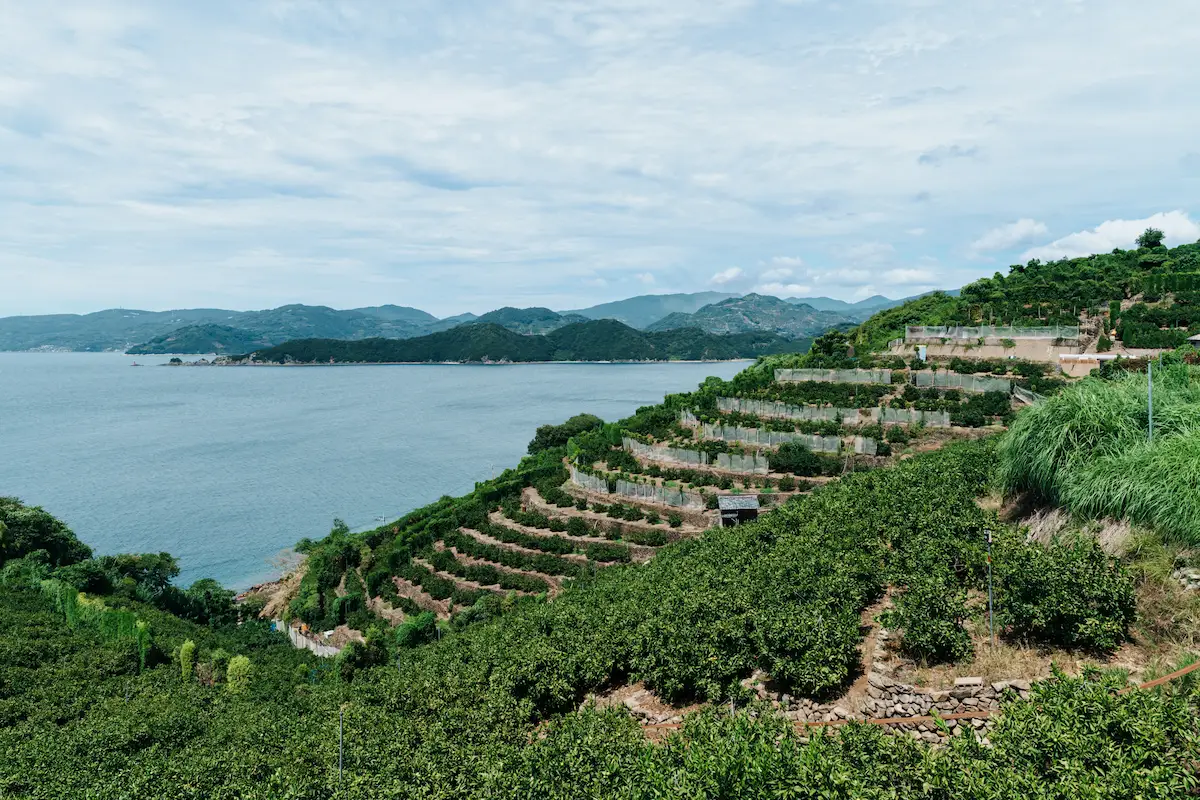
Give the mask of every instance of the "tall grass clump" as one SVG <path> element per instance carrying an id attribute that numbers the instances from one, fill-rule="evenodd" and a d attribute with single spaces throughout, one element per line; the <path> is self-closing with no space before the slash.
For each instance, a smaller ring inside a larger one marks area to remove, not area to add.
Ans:
<path id="1" fill-rule="evenodd" d="M 1195 544 L 1200 540 L 1200 386 L 1187 365 L 1173 364 L 1154 370 L 1154 441 L 1149 442 L 1149 410 L 1146 374 L 1125 373 L 1111 379 L 1089 378 L 1019 414 L 998 449 L 1000 483 L 1008 494 L 1026 492 L 1085 516 L 1125 518 L 1160 528 L 1164 535 Z"/>

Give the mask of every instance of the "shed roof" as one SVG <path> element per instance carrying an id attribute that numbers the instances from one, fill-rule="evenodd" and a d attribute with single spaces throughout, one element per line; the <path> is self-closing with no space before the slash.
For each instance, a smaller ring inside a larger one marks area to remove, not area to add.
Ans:
<path id="1" fill-rule="evenodd" d="M 759 505 L 758 498 L 754 495 L 723 495 L 718 497 L 718 506 L 719 510 L 734 510 L 759 509 Z"/>
<path id="2" fill-rule="evenodd" d="M 1193 343 L 1200 343 L 1200 333 L 1192 336 L 1188 337 L 1187 341 Z"/>

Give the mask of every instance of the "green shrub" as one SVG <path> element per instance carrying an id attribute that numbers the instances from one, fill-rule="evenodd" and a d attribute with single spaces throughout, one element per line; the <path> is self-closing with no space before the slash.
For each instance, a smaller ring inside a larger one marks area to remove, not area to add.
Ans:
<path id="1" fill-rule="evenodd" d="M 1035 543 L 1009 543 L 998 551 L 994 566 L 998 591 L 997 603 L 1001 622 L 1013 636 L 1062 646 L 1111 651 L 1125 640 L 1137 612 L 1133 578 L 1119 561 L 1107 555 L 1092 537 L 1076 536 L 1046 545 Z"/>
<path id="2" fill-rule="evenodd" d="M 196 656 L 195 657 L 196 646 L 193 640 L 187 640 L 181 646 L 179 652 L 179 660 L 182 680 L 185 684 L 192 679 L 194 672 Z"/>
<path id="3" fill-rule="evenodd" d="M 671 528 L 678 528 L 682 526 L 682 517 L 677 513 L 673 512 L 668 515 L 668 523 Z"/>
<path id="4" fill-rule="evenodd" d="M 251 661 L 246 655 L 236 655 L 229 660 L 227 670 L 227 688 L 230 693 L 242 695 L 248 691 L 252 676 L 252 666 Z"/>
<path id="5" fill-rule="evenodd" d="M 661 522 L 661 518 L 657 511 L 650 511 L 646 517 L 646 521 L 650 524 L 658 524 Z"/>
<path id="6" fill-rule="evenodd" d="M 883 614 L 883 623 L 886 627 L 903 630 L 901 648 L 906 655 L 916 660 L 929 663 L 956 662 L 966 659 L 973 651 L 969 634 L 963 625 L 969 614 L 965 601 L 965 592 L 957 586 L 952 576 L 936 575 L 916 577 L 897 599 L 895 608 Z"/>
<path id="7" fill-rule="evenodd" d="M 795 490 L 796 482 L 794 478 L 789 476 L 786 476 L 779 479 L 778 486 L 779 491 L 784 492 L 790 492 Z"/>
<path id="8" fill-rule="evenodd" d="M 587 546 L 586 555 L 591 560 L 601 562 L 630 562 L 631 556 L 628 547 L 620 544 L 592 543 Z"/>
<path id="9" fill-rule="evenodd" d="M 591 535 L 591 530 L 585 520 L 579 517 L 572 517 L 567 522 L 566 532 L 571 535 L 581 537 Z"/>
<path id="10" fill-rule="evenodd" d="M 775 451 L 768 455 L 769 465 L 772 471 L 804 476 L 820 475 L 821 471 L 821 459 L 806 446 L 799 442 L 788 442 L 783 444 Z"/>

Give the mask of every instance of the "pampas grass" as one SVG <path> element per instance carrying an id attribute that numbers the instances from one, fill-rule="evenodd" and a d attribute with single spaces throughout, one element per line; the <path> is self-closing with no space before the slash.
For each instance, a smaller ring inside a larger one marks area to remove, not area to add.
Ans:
<path id="1" fill-rule="evenodd" d="M 1147 376 L 1133 373 L 1108 381 L 1090 377 L 1020 414 L 999 446 L 999 480 L 1007 493 L 1026 492 L 1084 516 L 1122 518 L 1156 527 L 1167 537 L 1192 544 L 1200 543 L 1200 387 L 1186 365 L 1173 365 L 1155 370 L 1154 403 L 1154 442 L 1148 442 Z"/>

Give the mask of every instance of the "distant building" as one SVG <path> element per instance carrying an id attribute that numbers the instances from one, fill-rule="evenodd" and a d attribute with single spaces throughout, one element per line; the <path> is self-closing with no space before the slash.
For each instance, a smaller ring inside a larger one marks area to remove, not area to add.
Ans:
<path id="1" fill-rule="evenodd" d="M 723 495 L 718 497 L 718 506 L 722 527 L 731 527 L 757 519 L 759 511 L 759 503 L 757 497 L 753 495 Z"/>

